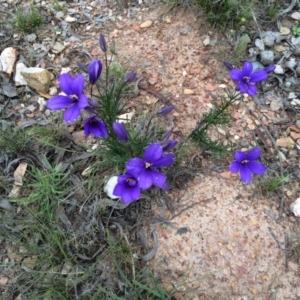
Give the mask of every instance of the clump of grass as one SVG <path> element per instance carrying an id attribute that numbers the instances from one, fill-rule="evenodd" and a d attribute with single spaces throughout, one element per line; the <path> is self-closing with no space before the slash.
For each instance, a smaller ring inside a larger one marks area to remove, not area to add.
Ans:
<path id="1" fill-rule="evenodd" d="M 55 0 L 55 1 L 53 5 L 54 10 L 59 11 L 65 12 L 67 9 L 66 7 L 60 4 L 58 0 Z"/>
<path id="2" fill-rule="evenodd" d="M 20 9 L 19 7 L 16 12 L 16 16 L 13 23 L 15 28 L 26 33 L 31 33 L 35 32 L 38 27 L 40 27 L 43 21 L 42 15 L 38 9 L 32 5 L 28 6 L 30 7 Z"/>
<path id="3" fill-rule="evenodd" d="M 278 177 L 273 177 L 267 178 L 260 183 L 263 192 L 267 193 L 270 192 L 274 192 L 283 186 L 281 185 L 289 181 L 289 176 L 285 176 L 281 177 L 280 176 Z"/>

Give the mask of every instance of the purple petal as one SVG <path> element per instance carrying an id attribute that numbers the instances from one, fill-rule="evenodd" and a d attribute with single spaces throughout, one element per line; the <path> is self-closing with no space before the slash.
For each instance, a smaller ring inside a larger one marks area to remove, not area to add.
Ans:
<path id="1" fill-rule="evenodd" d="M 149 145 L 146 149 L 144 153 L 144 158 L 146 162 L 153 163 L 157 160 L 162 157 L 163 151 L 161 146 L 159 143 L 156 143 Z"/>
<path id="2" fill-rule="evenodd" d="M 74 122 L 79 118 L 80 114 L 80 108 L 79 108 L 77 103 L 76 103 L 73 105 L 65 111 L 64 116 L 64 120 L 69 124 Z"/>
<path id="3" fill-rule="evenodd" d="M 133 187 L 130 189 L 125 190 L 122 195 L 121 199 L 124 204 L 128 204 L 139 199 L 140 197 L 140 188 L 137 184 L 137 186 Z"/>
<path id="4" fill-rule="evenodd" d="M 166 178 L 164 174 L 155 170 L 152 170 L 151 175 L 152 173 L 152 180 L 154 185 L 160 188 L 163 188 L 165 186 Z"/>
<path id="5" fill-rule="evenodd" d="M 226 67 L 230 70 L 234 69 L 233 68 L 233 65 L 229 62 L 223 62 L 223 63 L 225 66 Z"/>
<path id="6" fill-rule="evenodd" d="M 131 71 L 126 75 L 125 79 L 125 83 L 127 84 L 133 82 L 136 77 L 136 73 L 135 71 Z"/>
<path id="7" fill-rule="evenodd" d="M 245 166 L 241 164 L 240 167 L 240 175 L 241 179 L 245 184 L 249 184 L 252 180 L 252 175 L 250 169 Z"/>
<path id="8" fill-rule="evenodd" d="M 247 76 L 248 77 L 250 76 L 253 70 L 253 67 L 252 63 L 246 61 L 243 65 L 242 70 L 243 77 Z"/>
<path id="9" fill-rule="evenodd" d="M 128 171 L 132 174 L 137 177 L 138 174 L 145 170 L 145 162 L 140 158 L 135 158 L 131 159 L 127 162 L 126 167 L 127 171 Z"/>
<path id="10" fill-rule="evenodd" d="M 236 161 L 240 163 L 241 163 L 245 160 L 247 160 L 247 154 L 244 152 L 240 151 L 236 151 L 234 155 Z"/>
<path id="11" fill-rule="evenodd" d="M 276 69 L 276 65 L 270 65 L 267 67 L 263 69 L 268 73 L 268 74 L 272 72 Z"/>
<path id="12" fill-rule="evenodd" d="M 104 137 L 108 137 L 108 131 L 105 123 L 99 120 L 95 117 L 94 116 L 87 119 L 84 124 L 84 132 L 86 136 L 93 134 L 95 138 Z"/>
<path id="13" fill-rule="evenodd" d="M 105 38 L 103 34 L 101 32 L 99 39 L 100 48 L 101 48 L 103 52 L 106 52 L 107 50 L 107 46 Z"/>
<path id="14" fill-rule="evenodd" d="M 258 148 L 254 148 L 250 150 L 246 153 L 246 160 L 253 161 L 258 159 L 261 155 L 261 150 Z"/>
<path id="15" fill-rule="evenodd" d="M 83 75 L 79 74 L 73 79 L 71 87 L 71 91 L 73 95 L 77 95 L 79 97 L 83 94 L 84 86 L 84 80 L 85 80 Z"/>
<path id="16" fill-rule="evenodd" d="M 73 77 L 68 73 L 63 73 L 65 74 L 61 74 L 58 79 L 60 88 L 66 95 L 72 95 L 73 93 L 72 89 Z"/>
<path id="17" fill-rule="evenodd" d="M 82 95 L 79 95 L 79 97 L 77 101 L 77 104 L 80 109 L 82 109 L 88 106 L 88 99 L 84 94 L 80 94 Z"/>
<path id="18" fill-rule="evenodd" d="M 160 142 L 161 146 L 162 146 L 163 152 L 166 152 L 171 150 L 176 146 L 178 142 L 175 140 L 164 140 Z"/>
<path id="19" fill-rule="evenodd" d="M 247 87 L 248 85 L 248 89 L 247 94 L 250 96 L 254 96 L 257 92 L 257 87 L 253 84 L 248 84 Z"/>
<path id="20" fill-rule="evenodd" d="M 66 96 L 58 95 L 59 96 L 55 96 L 49 99 L 46 105 L 49 109 L 54 110 L 59 110 L 67 107 L 74 102 L 72 98 Z"/>
<path id="21" fill-rule="evenodd" d="M 241 164 L 242 163 L 240 163 L 236 161 L 230 164 L 232 165 L 229 166 L 229 170 L 234 173 L 235 173 L 239 172 Z"/>
<path id="22" fill-rule="evenodd" d="M 144 168 L 140 174 L 139 173 L 138 179 L 140 187 L 145 190 L 151 187 L 154 182 L 154 178 L 156 178 L 152 175 L 156 175 L 156 172 L 158 171 L 154 171 L 150 169 L 146 169 Z"/>
<path id="23" fill-rule="evenodd" d="M 251 172 L 257 175 L 260 175 L 265 173 L 267 169 L 266 166 L 265 166 L 261 163 L 253 161 L 251 161 L 247 163 L 246 166 Z"/>
<path id="24" fill-rule="evenodd" d="M 249 76 L 250 78 L 249 82 L 256 82 L 265 81 L 268 77 L 268 73 L 264 70 L 260 70 L 258 71 L 257 71 L 253 73 Z"/>
<path id="25" fill-rule="evenodd" d="M 88 68 L 89 80 L 91 84 L 95 84 L 96 82 L 99 78 L 101 74 L 102 70 L 102 64 L 100 60 L 92 60 L 89 64 Z"/>
<path id="26" fill-rule="evenodd" d="M 175 156 L 172 154 L 163 154 L 161 158 L 157 159 L 152 165 L 154 167 L 165 167 L 171 165 L 175 160 Z"/>
<path id="27" fill-rule="evenodd" d="M 115 122 L 113 124 L 113 129 L 118 138 L 122 141 L 125 142 L 128 140 L 128 134 L 126 129 L 123 123 Z"/>
<path id="28" fill-rule="evenodd" d="M 246 82 L 241 81 L 238 83 L 238 87 L 239 91 L 241 91 L 243 93 L 248 93 L 248 84 L 244 83 Z"/>
<path id="29" fill-rule="evenodd" d="M 162 137 L 162 140 L 168 140 L 172 134 L 173 132 L 173 128 L 172 128 L 166 132 Z"/>
<path id="30" fill-rule="evenodd" d="M 237 69 L 234 69 L 230 71 L 229 74 L 232 80 L 235 81 L 239 81 L 243 80 L 243 75 L 241 71 Z"/>

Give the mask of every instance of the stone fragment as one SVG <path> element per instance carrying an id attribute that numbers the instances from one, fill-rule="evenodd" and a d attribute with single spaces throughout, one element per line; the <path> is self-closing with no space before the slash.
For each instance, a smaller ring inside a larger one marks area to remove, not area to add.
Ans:
<path id="1" fill-rule="evenodd" d="M 0 56 L 0 71 L 5 74 L 6 77 L 10 77 L 13 71 L 14 65 L 16 61 L 18 53 L 17 50 L 12 47 L 8 47 L 3 50 Z"/>
<path id="2" fill-rule="evenodd" d="M 46 102 L 44 98 L 40 97 L 39 97 L 37 101 L 39 105 L 39 111 L 43 111 L 46 104 Z"/>
<path id="3" fill-rule="evenodd" d="M 274 48 L 277 52 L 284 52 L 286 50 L 285 47 L 279 44 L 277 45 L 275 45 Z"/>
<path id="4" fill-rule="evenodd" d="M 285 62 L 285 66 L 289 68 L 293 69 L 297 66 L 297 62 L 296 62 L 295 58 L 291 58 L 293 59 L 290 59 Z"/>
<path id="5" fill-rule="evenodd" d="M 296 140 L 300 139 L 300 133 L 299 133 L 292 131 L 291 130 L 290 135 L 294 140 Z"/>
<path id="6" fill-rule="evenodd" d="M 300 13 L 296 11 L 297 12 L 293 12 L 291 15 L 291 18 L 295 20 L 300 20 Z"/>
<path id="7" fill-rule="evenodd" d="M 36 40 L 37 36 L 33 33 L 31 34 L 30 34 L 26 36 L 26 40 L 30 43 L 32 43 Z"/>
<path id="8" fill-rule="evenodd" d="M 148 20 L 146 21 L 141 24 L 140 23 L 140 28 L 147 28 L 151 26 L 152 25 L 152 21 L 150 20 Z"/>
<path id="9" fill-rule="evenodd" d="M 16 65 L 16 68 L 14 80 L 17 87 L 18 86 L 27 85 L 27 83 L 24 79 L 21 73 L 22 70 L 28 67 L 22 62 L 18 62 Z"/>
<path id="10" fill-rule="evenodd" d="M 268 50 L 267 51 L 263 51 L 260 53 L 261 59 L 261 63 L 265 65 L 269 65 L 273 63 L 274 59 L 274 53 L 272 51 Z"/>
<path id="11" fill-rule="evenodd" d="M 190 89 L 184 89 L 184 94 L 189 95 L 194 94 L 194 91 Z"/>
<path id="12" fill-rule="evenodd" d="M 54 53 L 58 53 L 62 52 L 65 48 L 65 46 L 59 42 L 55 42 L 54 47 L 53 45 L 52 52 Z"/>
<path id="13" fill-rule="evenodd" d="M 68 58 L 64 57 L 63 56 L 60 60 L 60 62 L 63 67 L 67 66 L 70 62 L 70 60 Z"/>
<path id="14" fill-rule="evenodd" d="M 280 30 L 280 32 L 282 35 L 286 35 L 290 34 L 291 31 L 290 30 L 288 27 L 284 27 L 282 26 Z"/>
<path id="15" fill-rule="evenodd" d="M 291 202 L 290 209 L 294 214 L 297 218 L 298 217 L 300 216 L 300 198 L 296 199 L 292 204 Z"/>
<path id="16" fill-rule="evenodd" d="M 27 83 L 27 85 L 37 90 L 38 92 L 47 93 L 49 89 L 51 82 L 51 76 L 50 72 L 45 69 L 41 68 L 31 67 L 33 68 L 26 68 L 21 71 L 21 73 L 23 77 Z"/>
<path id="17" fill-rule="evenodd" d="M 297 120 L 295 124 L 296 124 L 296 125 L 300 130 L 300 120 Z"/>
<path id="18" fill-rule="evenodd" d="M 296 96 L 295 92 L 290 92 L 288 95 L 288 99 L 292 99 L 297 98 L 297 94 Z"/>
<path id="19" fill-rule="evenodd" d="M 273 111 L 278 111 L 279 109 L 283 108 L 283 103 L 281 98 L 279 97 L 275 97 L 277 98 L 273 98 L 270 103 L 270 109 Z"/>
<path id="20" fill-rule="evenodd" d="M 276 140 L 276 142 L 277 146 L 285 148 L 293 148 L 295 144 L 294 140 L 290 137 L 286 137 L 284 138 L 280 138 Z"/>
<path id="21" fill-rule="evenodd" d="M 60 11 L 58 11 L 55 15 L 56 18 L 59 19 L 63 18 L 64 16 L 64 12 Z"/>

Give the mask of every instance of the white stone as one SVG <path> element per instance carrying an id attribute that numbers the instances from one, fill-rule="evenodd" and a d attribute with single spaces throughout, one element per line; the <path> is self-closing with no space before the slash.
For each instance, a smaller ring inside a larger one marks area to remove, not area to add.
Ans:
<path id="1" fill-rule="evenodd" d="M 210 44 L 210 39 L 208 35 L 204 40 L 203 43 L 204 46 L 206 46 Z"/>
<path id="2" fill-rule="evenodd" d="M 74 17 L 72 17 L 68 15 L 67 17 L 66 15 L 65 21 L 68 23 L 72 23 L 78 20 Z"/>
<path id="3" fill-rule="evenodd" d="M 291 18 L 295 20 L 300 20 L 300 13 L 298 12 L 294 12 L 291 14 Z"/>
<path id="4" fill-rule="evenodd" d="M 284 74 L 284 72 L 283 68 L 279 65 L 275 65 L 276 67 L 274 71 L 275 74 Z"/>
<path id="5" fill-rule="evenodd" d="M 46 104 L 46 102 L 44 98 L 40 97 L 39 97 L 37 101 L 39 105 L 39 110 L 42 111 L 43 111 Z"/>
<path id="6" fill-rule="evenodd" d="M 118 181 L 118 176 L 114 176 L 110 178 L 106 184 L 103 189 L 104 191 L 107 195 L 109 197 L 112 199 L 116 199 L 120 198 L 119 196 L 115 196 L 113 193 L 113 191 Z"/>
<path id="7" fill-rule="evenodd" d="M 23 77 L 21 73 L 22 70 L 28 67 L 22 62 L 18 62 L 20 63 L 17 63 L 16 68 L 15 75 L 14 79 L 16 86 L 27 85 L 27 83 Z"/>
<path id="8" fill-rule="evenodd" d="M 296 217 L 299 217 L 300 215 L 300 198 L 297 199 L 297 200 L 293 202 L 290 206 L 290 210 L 293 212 Z"/>

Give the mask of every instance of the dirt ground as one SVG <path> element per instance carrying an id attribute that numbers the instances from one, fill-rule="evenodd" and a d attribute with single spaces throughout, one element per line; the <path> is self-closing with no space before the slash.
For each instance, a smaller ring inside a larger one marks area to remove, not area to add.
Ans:
<path id="1" fill-rule="evenodd" d="M 283 218 L 278 224 L 271 216 L 278 216 L 278 197 L 262 196 L 256 181 L 247 187 L 235 176 L 230 175 L 225 169 L 221 174 L 216 172 L 206 172 L 199 174 L 189 186 L 181 204 L 192 205 L 171 221 L 173 226 L 161 226 L 157 228 L 159 236 L 159 250 L 152 264 L 157 274 L 168 287 L 177 286 L 179 291 L 187 291 L 177 294 L 178 299 L 290 299 L 300 299 L 300 269 L 297 260 L 288 260 L 285 252 L 285 235 L 289 236 L 295 225 L 293 218 Z M 221 62 L 232 49 L 223 36 L 204 24 L 199 25 L 191 11 L 184 9 L 176 9 L 168 12 L 165 6 L 159 5 L 129 17 L 124 17 L 113 26 L 104 24 L 102 32 L 106 35 L 108 40 L 115 39 L 120 58 L 128 67 L 136 70 L 140 77 L 147 80 L 150 87 L 172 97 L 168 99 L 177 107 L 174 114 L 175 138 L 180 139 L 192 129 L 201 115 L 212 107 L 212 101 L 219 95 L 223 95 L 222 85 L 233 87 Z M 251 145 L 255 145 L 251 131 L 260 125 L 249 112 L 249 108 L 256 112 L 260 118 L 269 111 L 262 112 L 249 97 L 235 105 L 232 112 L 233 120 L 229 128 L 211 133 L 225 142 L 230 141 L 238 146 L 242 139 L 246 139 Z M 160 100 L 141 91 L 139 97 L 134 99 L 132 105 L 138 105 L 145 109 Z M 208 37 L 217 43 L 213 46 L 204 47 L 203 42 Z M 139 25 L 148 20 L 152 21 L 152 26 L 142 29 Z M 85 43 L 87 48 L 98 47 L 95 41 L 90 40 Z M 295 182 L 295 190 L 298 190 L 298 182 Z M 285 117 L 284 111 L 278 117 Z M 174 214 L 181 212 L 179 207 Z M 98 33 L 94 32 L 96 40 Z"/>

